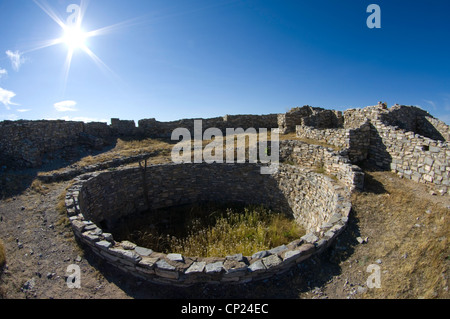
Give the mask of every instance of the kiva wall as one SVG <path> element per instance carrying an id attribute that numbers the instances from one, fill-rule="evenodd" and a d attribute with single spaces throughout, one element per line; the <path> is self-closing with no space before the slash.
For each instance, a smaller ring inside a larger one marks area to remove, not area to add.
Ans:
<path id="1" fill-rule="evenodd" d="M 299 223 L 309 229 L 313 229 L 325 221 L 335 209 L 336 199 L 333 195 L 335 183 L 328 177 L 291 166 L 282 165 L 278 173 L 271 175 L 263 175 L 260 170 L 261 166 L 254 164 L 176 164 L 156 165 L 148 167 L 144 178 L 142 170 L 138 168 L 108 172 L 103 173 L 84 183 L 79 198 L 79 203 L 85 217 L 96 223 L 113 223 L 130 214 L 161 208 L 201 202 L 260 204 L 295 217 Z M 144 197 L 144 179 L 147 193 Z M 311 194 L 306 197 L 300 195 L 306 193 Z M 296 189 L 291 190 L 294 184 Z M 303 178 L 308 175 L 309 179 Z"/>
<path id="2" fill-rule="evenodd" d="M 288 270 L 297 264 L 329 247 L 346 226 L 351 208 L 349 193 L 341 186 L 329 177 L 290 165 L 281 165 L 279 171 L 271 175 L 260 175 L 261 165 L 253 164 L 172 164 L 151 166 L 147 168 L 148 201 L 144 196 L 142 173 L 139 169 L 123 169 L 118 171 L 88 174 L 79 177 L 68 191 L 66 197 L 66 207 L 75 236 L 101 258 L 127 273 L 155 283 L 185 286 L 197 283 L 242 283 L 267 278 Z M 98 224 L 107 225 L 109 221 L 151 207 L 160 207 L 191 202 L 199 200 L 209 200 L 227 203 L 239 201 L 249 204 L 264 204 L 286 210 L 308 229 L 308 234 L 288 244 L 273 248 L 267 251 L 256 252 L 251 256 L 244 256 L 237 251 L 235 255 L 222 258 L 204 258 L 154 252 L 150 247 L 141 247 L 129 242 L 115 242 L 112 233 L 106 233 Z"/>

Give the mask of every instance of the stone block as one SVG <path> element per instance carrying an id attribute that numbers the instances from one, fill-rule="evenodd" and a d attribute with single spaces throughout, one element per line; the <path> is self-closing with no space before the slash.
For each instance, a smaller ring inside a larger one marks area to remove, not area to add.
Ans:
<path id="1" fill-rule="evenodd" d="M 143 256 L 150 256 L 153 252 L 153 250 L 146 248 L 138 246 L 134 248 L 134 251 L 140 255 Z"/>
<path id="2" fill-rule="evenodd" d="M 285 245 L 280 245 L 280 246 L 273 248 L 267 251 L 269 252 L 269 253 L 274 255 L 282 253 L 284 251 L 288 250 L 288 247 Z"/>
<path id="3" fill-rule="evenodd" d="M 262 261 L 264 265 L 267 269 L 270 269 L 279 265 L 283 262 L 282 261 L 277 255 L 270 255 L 270 256 L 263 258 Z"/>
<path id="4" fill-rule="evenodd" d="M 206 264 L 206 262 L 194 262 L 185 272 L 186 276 L 188 274 L 196 274 L 201 273 L 205 270 Z"/>
<path id="5" fill-rule="evenodd" d="M 265 257 L 269 254 L 268 251 L 261 251 L 259 252 L 258 252 L 252 255 L 251 258 L 254 259 L 260 259 Z"/>
<path id="6" fill-rule="evenodd" d="M 184 259 L 182 255 L 181 254 L 177 254 L 174 253 L 170 254 L 169 254 L 165 257 L 168 257 L 166 258 L 172 261 L 179 262 L 184 262 Z"/>
<path id="7" fill-rule="evenodd" d="M 107 249 L 111 247 L 113 245 L 110 242 L 106 241 L 98 241 L 100 242 L 96 242 L 96 246 L 102 249 Z"/>
<path id="8" fill-rule="evenodd" d="M 143 258 L 133 251 L 119 248 L 110 248 L 109 251 L 113 254 L 126 261 L 130 262 L 134 264 L 138 263 L 138 262 Z"/>
<path id="9" fill-rule="evenodd" d="M 152 269 L 156 267 L 156 264 L 159 260 L 159 258 L 145 257 L 143 257 L 138 263 L 139 266 L 148 269 Z"/>
<path id="10" fill-rule="evenodd" d="M 234 260 L 226 260 L 224 263 L 224 268 L 226 272 L 224 276 L 240 276 L 245 274 L 248 270 L 248 265 L 243 262 L 238 261 Z"/>
<path id="11" fill-rule="evenodd" d="M 225 271 L 223 262 L 221 261 L 213 263 L 208 263 L 205 267 L 205 272 L 208 274 L 220 273 L 224 271 Z"/>
<path id="12" fill-rule="evenodd" d="M 266 267 L 262 261 L 263 260 L 257 260 L 248 267 L 248 270 L 253 273 L 260 272 L 262 272 L 266 270 Z"/>
<path id="13" fill-rule="evenodd" d="M 294 261 L 301 256 L 302 252 L 298 250 L 288 250 L 282 255 L 283 261 L 283 262 L 287 262 Z"/>
<path id="14" fill-rule="evenodd" d="M 308 243 L 314 243 L 318 241 L 320 239 L 312 233 L 309 233 L 304 236 L 300 238 L 302 239 L 302 240 Z"/>
<path id="15" fill-rule="evenodd" d="M 177 271 L 175 267 L 169 264 L 164 260 L 160 260 L 156 262 L 155 274 L 163 278 L 170 279 L 178 280 L 179 276 L 179 272 Z"/>
<path id="16" fill-rule="evenodd" d="M 129 241 L 123 241 L 119 244 L 126 250 L 134 250 L 137 246 L 137 245 Z"/>

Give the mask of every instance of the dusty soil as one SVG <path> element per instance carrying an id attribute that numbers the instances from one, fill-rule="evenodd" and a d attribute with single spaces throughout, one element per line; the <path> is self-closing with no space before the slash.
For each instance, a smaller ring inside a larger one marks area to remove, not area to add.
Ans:
<path id="1" fill-rule="evenodd" d="M 123 276 L 120 272 L 104 263 L 78 245 L 67 222 L 65 215 L 61 210 L 60 200 L 70 182 L 56 183 L 37 188 L 29 187 L 18 194 L 0 201 L 0 237 L 5 244 L 7 263 L 0 278 L 0 298 L 13 299 L 130 299 L 134 298 L 157 299 L 187 298 L 206 299 L 230 298 L 323 299 L 393 298 L 399 299 L 418 298 L 450 298 L 448 288 L 450 256 L 448 241 L 450 235 L 448 219 L 450 208 L 450 196 L 431 195 L 427 186 L 400 179 L 392 173 L 366 170 L 366 190 L 353 198 L 354 208 L 347 228 L 333 247 L 322 256 L 309 260 L 293 270 L 270 280 L 238 286 L 197 286 L 176 289 L 149 284 L 133 277 Z M 72 264 L 80 265 L 81 271 L 81 289 L 69 289 L 66 283 L 67 267 Z M 370 274 L 366 270 L 370 264 L 379 265 L 381 272 L 381 288 L 367 288 L 367 280 Z M 359 244 L 357 237 L 365 241 Z M 413 208 L 405 211 L 402 207 Z"/>

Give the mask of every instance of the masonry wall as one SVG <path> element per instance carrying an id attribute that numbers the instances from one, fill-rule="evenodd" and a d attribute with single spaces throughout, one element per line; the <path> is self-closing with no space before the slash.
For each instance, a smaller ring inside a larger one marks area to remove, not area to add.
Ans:
<path id="1" fill-rule="evenodd" d="M 352 164 L 346 154 L 342 155 L 337 151 L 317 145 L 308 144 L 300 141 L 280 141 L 280 160 L 286 162 L 292 162 L 302 167 L 308 167 L 317 171 L 321 171 L 326 174 L 336 178 L 351 191 L 358 190 L 363 190 L 364 184 L 364 174 L 358 166 Z"/>
<path id="2" fill-rule="evenodd" d="M 180 165 L 172 164 L 151 166 L 147 169 L 146 178 L 148 205 L 144 197 L 144 178 L 139 168 L 102 174 L 85 184 L 80 202 L 89 219 L 99 222 L 105 221 L 114 222 L 125 216 L 139 212 L 161 208 L 205 201 L 214 201 L 220 203 L 225 203 L 229 202 L 255 204 L 261 203 L 288 214 L 292 214 L 287 203 L 278 188 L 276 182 L 273 177 L 262 175 L 257 166 L 242 164 L 238 165 L 228 164 L 213 165 L 201 164 L 188 164 Z M 258 185 L 258 191 L 255 191 L 255 185 Z"/>
<path id="3" fill-rule="evenodd" d="M 5 121 L 0 123 L 0 166 L 4 165 L 10 167 L 37 167 L 43 164 L 43 160 L 47 159 L 51 160 L 58 157 L 64 157 L 73 155 L 76 147 L 81 146 L 97 148 L 102 146 L 104 142 L 89 133 L 95 133 L 101 135 L 108 135 L 106 127 L 100 125 L 94 124 L 87 125 L 81 122 L 51 121 Z"/>
<path id="4" fill-rule="evenodd" d="M 296 217 L 300 223 L 308 229 L 316 227 L 326 219 L 334 208 L 336 199 L 331 194 L 335 191 L 329 187 L 330 182 L 327 177 L 320 174 L 308 173 L 301 171 L 295 172 L 296 168 L 282 166 L 278 174 L 268 175 L 261 174 L 261 166 L 253 164 L 207 164 L 187 164 L 179 165 L 175 164 L 151 166 L 147 168 L 146 175 L 147 200 L 144 195 L 144 177 L 140 168 L 103 173 L 85 183 L 80 198 L 80 206 L 88 219 L 100 224 L 105 223 L 114 223 L 130 214 L 161 208 L 206 201 L 224 203 L 262 204 L 277 211 Z M 292 194 L 288 186 L 295 183 L 296 189 Z M 298 195 L 305 193 L 315 194 L 307 197 Z M 315 216 L 319 206 L 321 213 Z M 306 180 L 303 175 L 312 176 Z M 295 206 L 295 197 L 299 206 Z"/>
<path id="5" fill-rule="evenodd" d="M 355 163 L 365 160 L 367 157 L 370 140 L 370 125 L 368 121 L 366 121 L 358 127 L 345 129 L 343 128 L 326 128 L 318 129 L 314 127 L 302 125 L 298 125 L 296 128 L 297 137 L 306 138 L 314 140 L 321 141 L 334 146 L 342 150 L 347 150 L 347 154 L 351 161 Z"/>
<path id="6" fill-rule="evenodd" d="M 150 166 L 147 172 L 152 178 L 148 183 L 150 197 L 148 202 L 151 207 L 157 207 L 185 203 L 195 200 L 209 200 L 229 202 L 242 201 L 250 204 L 256 201 L 267 206 L 285 207 L 299 221 L 306 226 L 309 232 L 304 236 L 288 244 L 279 246 L 266 251 L 255 252 L 252 256 L 244 256 L 237 251 L 234 256 L 202 258 L 155 252 L 149 247 L 141 247 L 129 242 L 116 242 L 111 233 L 107 233 L 98 225 L 105 225 L 107 220 L 134 213 L 146 208 L 147 204 L 143 196 L 141 173 L 138 169 L 125 169 L 114 172 L 93 173 L 79 177 L 68 191 L 66 198 L 66 207 L 76 238 L 104 260 L 127 273 L 155 283 L 183 286 L 199 283 L 241 283 L 268 278 L 285 271 L 315 254 L 320 253 L 330 246 L 346 226 L 351 206 L 348 192 L 332 179 L 303 168 L 283 164 L 276 173 L 269 175 L 260 175 L 261 165 L 251 164 L 183 164 Z"/>
<path id="7" fill-rule="evenodd" d="M 322 110 L 316 113 L 301 119 L 301 125 L 314 127 L 318 129 L 327 128 L 338 128 L 343 127 L 344 122 L 344 118 L 341 111 L 337 111 L 331 110 Z"/>
<path id="8" fill-rule="evenodd" d="M 420 182 L 436 184 L 444 190 L 448 185 L 448 141 L 450 134 L 450 127 L 417 107 L 396 105 L 389 109 L 381 104 L 360 109 L 351 109 L 343 113 L 305 106 L 301 108 L 296 108 L 284 114 L 254 115 L 237 115 L 203 119 L 203 131 L 210 127 L 217 127 L 225 133 L 226 128 L 278 128 L 281 133 L 296 130 L 298 136 L 322 141 L 347 151 L 343 156 L 348 156 L 353 164 L 367 159 L 384 169 L 391 169 L 403 176 Z M 8 121 L 0 122 L 0 167 L 6 166 L 10 168 L 39 167 L 45 162 L 60 159 L 72 160 L 82 152 L 90 152 L 111 144 L 118 138 L 170 137 L 175 128 L 187 128 L 193 136 L 194 118 L 170 122 L 159 122 L 154 119 L 140 120 L 137 128 L 135 122 L 117 119 L 112 119 L 110 126 L 105 123 L 89 123 L 62 121 Z"/>
<path id="9" fill-rule="evenodd" d="M 351 128 L 355 128 L 359 127 L 368 120 L 375 120 L 379 118 L 381 114 L 385 114 L 389 112 L 389 110 L 379 105 L 375 106 L 369 106 L 364 108 L 358 109 L 349 109 L 344 112 L 344 128 L 348 129 Z"/>
<path id="10" fill-rule="evenodd" d="M 309 106 L 304 106 L 300 108 L 295 108 L 284 114 L 279 114 L 277 121 L 278 126 L 280 134 L 287 134 L 295 131 L 295 127 L 300 124 L 303 118 L 310 116 L 314 113 L 316 109 Z"/>
<path id="11" fill-rule="evenodd" d="M 206 119 L 198 119 L 202 121 L 202 132 L 209 128 L 219 128 L 225 136 L 226 128 L 244 128 L 242 129 L 254 128 L 257 130 L 260 128 L 266 128 L 269 130 L 272 128 L 277 128 L 278 124 L 277 120 L 278 116 L 277 114 L 271 114 L 267 115 L 227 115 L 223 117 L 210 118 Z M 153 119 L 143 119 L 138 122 L 139 126 L 136 130 L 140 136 L 151 137 L 159 137 L 170 138 L 174 130 L 178 128 L 185 128 L 189 130 L 192 137 L 194 134 L 194 119 L 185 119 L 177 121 L 167 122 L 160 122 Z"/>
<path id="12" fill-rule="evenodd" d="M 41 166 L 46 159 L 65 158 L 70 159 L 77 156 L 80 146 L 86 150 L 99 149 L 106 145 L 113 144 L 117 138 L 137 138 L 160 137 L 170 138 L 173 131 L 177 128 L 188 128 L 193 136 L 194 130 L 194 119 L 187 119 L 171 122 L 159 122 L 153 119 L 141 120 L 137 128 L 134 121 L 115 119 L 111 119 L 111 126 L 104 123 L 88 123 L 68 121 L 8 121 L 0 122 L 0 166 L 19 168 Z M 225 132 L 226 128 L 242 128 L 246 129 L 250 127 L 271 129 L 277 127 L 277 113 L 267 115 L 237 115 L 213 118 L 203 120 L 203 131 L 210 127 L 216 127 Z"/>
<path id="13" fill-rule="evenodd" d="M 422 135 L 430 138 L 436 140 L 448 142 L 450 141 L 450 127 L 443 122 L 439 120 L 429 116 L 418 118 L 417 122 L 418 132 Z"/>
<path id="14" fill-rule="evenodd" d="M 371 141 L 369 151 L 369 160 L 381 168 L 390 170 L 405 178 L 424 183 L 431 183 L 437 185 L 445 193 L 450 185 L 450 150 L 447 143 L 430 139 L 412 132 L 403 130 L 395 126 L 389 126 L 379 120 L 377 121 L 372 121 L 371 136 Z"/>

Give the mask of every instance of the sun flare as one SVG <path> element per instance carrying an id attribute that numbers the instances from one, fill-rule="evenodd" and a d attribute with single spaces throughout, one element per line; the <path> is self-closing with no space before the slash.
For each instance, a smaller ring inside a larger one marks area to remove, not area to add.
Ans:
<path id="1" fill-rule="evenodd" d="M 80 5 L 70 4 L 65 11 L 69 14 L 65 22 L 45 0 L 32 0 L 39 7 L 54 21 L 62 28 L 62 35 L 58 38 L 50 40 L 44 41 L 39 46 L 27 51 L 29 52 L 61 44 L 65 44 L 67 48 L 67 54 L 64 67 L 64 88 L 66 86 L 71 66 L 73 56 L 81 51 L 89 56 L 100 69 L 108 74 L 108 76 L 118 79 L 119 78 L 89 47 L 88 39 L 113 32 L 113 31 L 134 23 L 136 19 L 132 19 L 105 27 L 89 31 L 85 31 L 83 27 L 83 20 L 89 0 L 80 0 Z"/>
<path id="2" fill-rule="evenodd" d="M 89 35 L 80 28 L 81 27 L 76 26 L 74 27 L 68 27 L 64 28 L 64 34 L 62 38 L 62 41 L 72 50 L 85 47 L 86 43 L 85 42 L 88 36 Z"/>

